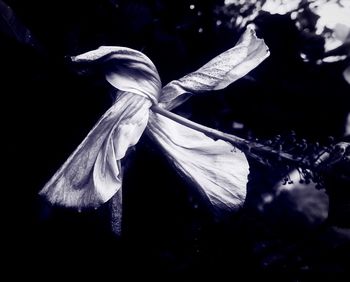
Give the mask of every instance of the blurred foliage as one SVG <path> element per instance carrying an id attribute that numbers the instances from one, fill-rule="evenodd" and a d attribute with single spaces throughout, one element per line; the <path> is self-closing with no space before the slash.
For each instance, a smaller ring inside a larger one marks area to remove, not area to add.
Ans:
<path id="1" fill-rule="evenodd" d="M 349 19 L 347 20 L 345 15 L 350 13 L 350 6 L 346 1 L 304 0 L 282 1 L 284 0 L 257 0 L 243 1 L 227 0 L 224 5 L 218 6 L 216 10 L 217 22 L 218 26 L 223 25 L 234 30 L 239 30 L 245 27 L 247 24 L 254 23 L 254 20 L 264 13 L 277 14 L 284 15 L 292 20 L 304 39 L 304 43 L 300 47 L 300 55 L 307 61 L 313 61 L 326 56 L 325 50 L 329 49 L 328 45 L 337 44 L 336 41 L 340 41 L 337 45 L 347 45 L 342 47 L 344 59 L 349 56 L 350 49 L 347 42 L 349 37 L 350 31 Z M 332 9 L 328 13 L 324 9 Z"/>

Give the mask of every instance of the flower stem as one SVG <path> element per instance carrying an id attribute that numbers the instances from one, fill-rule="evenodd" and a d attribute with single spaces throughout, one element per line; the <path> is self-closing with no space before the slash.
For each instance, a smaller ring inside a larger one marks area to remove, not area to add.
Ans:
<path id="1" fill-rule="evenodd" d="M 215 139 L 219 139 L 230 142 L 232 144 L 238 148 L 242 150 L 243 148 L 248 149 L 248 141 L 242 138 L 224 133 L 218 130 L 213 129 L 194 122 L 178 115 L 160 107 L 156 105 L 154 105 L 151 109 L 155 112 L 185 126 L 195 130 L 203 133 L 209 137 Z"/>
<path id="2" fill-rule="evenodd" d="M 301 160 L 299 158 L 295 158 L 290 154 L 276 150 L 272 148 L 253 141 L 251 141 L 213 129 L 194 122 L 187 119 L 169 111 L 160 107 L 154 104 L 151 109 L 156 113 L 166 117 L 183 125 L 190 128 L 203 133 L 214 140 L 219 139 L 226 141 L 230 143 L 248 155 L 253 157 L 255 159 L 262 159 L 252 152 L 252 150 L 258 153 L 267 153 L 275 155 L 293 162 L 297 162 Z"/>

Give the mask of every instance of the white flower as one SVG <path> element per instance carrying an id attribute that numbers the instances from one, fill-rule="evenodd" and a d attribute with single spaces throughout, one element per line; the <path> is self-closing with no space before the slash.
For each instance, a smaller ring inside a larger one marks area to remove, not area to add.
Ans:
<path id="1" fill-rule="evenodd" d="M 152 110 L 152 105 L 162 109 L 170 110 L 178 106 L 191 96 L 207 91 L 222 89 L 243 76 L 258 65 L 270 54 L 263 40 L 257 38 L 253 29 L 247 29 L 236 46 L 219 55 L 198 70 L 168 84 L 163 88 L 156 68 L 150 59 L 140 52 L 124 47 L 109 47 L 105 46 L 72 58 L 76 62 L 87 62 L 100 61 L 104 67 L 106 80 L 119 91 L 115 102 L 97 123 L 84 140 L 40 192 L 52 203 L 75 208 L 96 207 L 106 202 L 122 188 L 122 172 L 121 161 L 129 148 L 135 145 L 145 130 L 160 147 L 176 169 L 193 184 L 216 210 L 235 210 L 245 201 L 247 177 L 249 168 L 245 155 L 239 151 L 234 151 L 233 145 L 221 140 L 215 141 L 204 134 L 170 119 Z M 118 200 L 116 209 L 121 216 L 121 200 Z"/>

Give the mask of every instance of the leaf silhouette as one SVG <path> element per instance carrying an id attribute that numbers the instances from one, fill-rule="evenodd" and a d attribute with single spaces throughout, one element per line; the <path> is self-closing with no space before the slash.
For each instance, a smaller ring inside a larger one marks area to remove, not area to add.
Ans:
<path id="1" fill-rule="evenodd" d="M 29 45 L 32 47 L 37 47 L 37 43 L 29 29 L 25 26 L 15 14 L 13 10 L 7 4 L 0 0 L 0 32 L 4 33 L 13 38 L 17 41 L 23 44 Z"/>

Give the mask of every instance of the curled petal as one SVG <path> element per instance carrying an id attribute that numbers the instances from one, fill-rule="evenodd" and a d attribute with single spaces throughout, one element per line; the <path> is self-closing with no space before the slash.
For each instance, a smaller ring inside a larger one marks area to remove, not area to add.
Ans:
<path id="1" fill-rule="evenodd" d="M 223 89 L 233 82 L 242 77 L 262 62 L 269 54 L 268 48 L 262 39 L 257 38 L 254 29 L 248 28 L 237 43 L 236 46 L 224 52 L 210 61 L 195 72 L 189 74 L 178 80 L 172 81 L 163 88 L 159 102 L 161 107 L 169 109 L 173 109 L 181 104 L 189 98 L 191 94 L 196 94 L 208 91 Z"/>
<path id="2" fill-rule="evenodd" d="M 114 87 L 122 91 L 128 92 L 147 97 L 156 104 L 161 87 L 161 81 L 157 69 L 149 58 L 141 52 L 125 47 L 102 46 L 99 48 L 71 58 L 73 62 L 80 63 L 90 63 L 101 64 L 106 76 L 106 80 Z"/>

